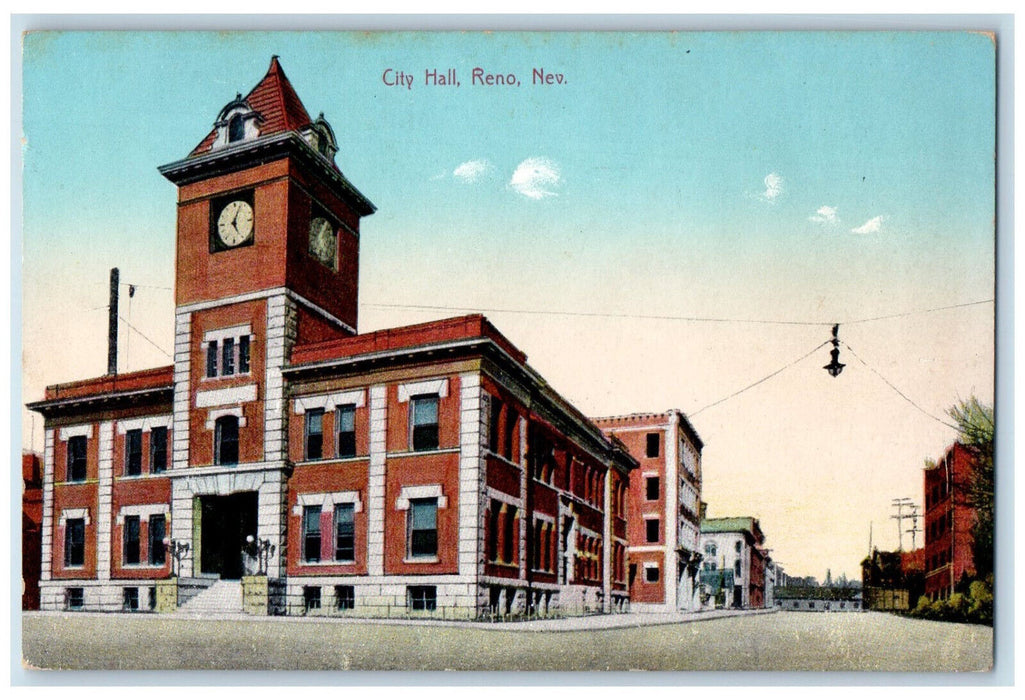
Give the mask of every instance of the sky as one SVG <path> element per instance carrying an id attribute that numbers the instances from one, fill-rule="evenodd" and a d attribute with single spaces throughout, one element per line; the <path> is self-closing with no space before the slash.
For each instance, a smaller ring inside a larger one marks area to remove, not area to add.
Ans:
<path id="1" fill-rule="evenodd" d="M 136 295 L 122 299 L 121 371 L 171 364 L 176 190 L 156 168 L 182 158 L 207 134 L 221 107 L 262 79 L 274 53 L 313 118 L 323 111 L 339 142 L 338 166 L 379 209 L 361 225 L 360 332 L 483 311 L 562 395 L 592 417 L 681 408 L 703 438 L 703 495 L 710 517 L 749 515 L 759 518 L 774 559 L 792 575 L 857 578 L 870 543 L 884 550 L 899 546 L 892 500 L 907 497 L 921 505 L 923 460 L 940 457 L 955 436 L 944 411 L 961 398 L 993 402 L 995 48 L 989 36 L 969 33 L 405 33 L 40 32 L 27 35 L 23 45 L 22 401 L 39 400 L 46 385 L 105 374 L 108 270 L 116 266 Z M 823 370 L 833 323 L 838 323 L 844 372 L 834 379 Z M 42 449 L 42 420 L 24 411 L 23 447 Z M 459 87 L 426 85 L 425 73 L 455 69 Z M 510 85 L 473 84 L 474 68 L 491 75 Z M 551 84 L 533 84 L 535 69 L 552 75 Z"/>

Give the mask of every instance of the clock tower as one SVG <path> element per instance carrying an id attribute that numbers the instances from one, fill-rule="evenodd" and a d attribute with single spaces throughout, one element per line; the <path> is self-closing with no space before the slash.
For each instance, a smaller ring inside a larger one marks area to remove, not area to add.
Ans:
<path id="1" fill-rule="evenodd" d="M 351 184 L 335 163 L 337 140 L 323 114 L 312 120 L 274 56 L 266 75 L 245 97 L 239 94 L 221 109 L 209 134 L 183 159 L 161 167 L 160 172 L 178 187 L 174 377 L 172 539 L 192 544 L 182 575 L 218 574 L 233 578 L 239 543 L 221 536 L 226 531 L 270 541 L 283 554 L 287 470 L 287 415 L 282 371 L 294 345 L 356 335 L 357 320 L 360 218 L 376 211 L 374 205 Z M 269 575 L 279 575 L 281 553 L 270 564 Z"/>

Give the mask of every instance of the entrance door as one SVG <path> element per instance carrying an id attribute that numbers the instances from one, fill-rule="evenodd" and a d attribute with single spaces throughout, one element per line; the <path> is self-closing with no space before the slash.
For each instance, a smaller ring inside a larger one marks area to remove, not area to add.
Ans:
<path id="1" fill-rule="evenodd" d="M 201 536 L 200 557 L 201 573 L 218 575 L 221 579 L 240 579 L 243 573 L 242 552 L 248 536 L 257 537 L 257 492 L 246 492 L 222 496 L 201 496 Z"/>

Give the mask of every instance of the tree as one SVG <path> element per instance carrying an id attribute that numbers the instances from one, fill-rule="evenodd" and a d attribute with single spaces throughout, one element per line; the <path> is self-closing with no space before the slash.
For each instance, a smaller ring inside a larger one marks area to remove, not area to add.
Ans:
<path id="1" fill-rule="evenodd" d="M 992 407 L 981 403 L 974 396 L 948 409 L 948 414 L 956 423 L 959 435 L 959 442 L 972 450 L 975 456 L 974 468 L 965 496 L 965 503 L 975 510 L 976 520 L 972 530 L 973 540 L 973 556 L 978 579 L 985 579 L 993 573 L 994 547 L 994 511 L 995 489 L 994 466 L 994 415 Z"/>

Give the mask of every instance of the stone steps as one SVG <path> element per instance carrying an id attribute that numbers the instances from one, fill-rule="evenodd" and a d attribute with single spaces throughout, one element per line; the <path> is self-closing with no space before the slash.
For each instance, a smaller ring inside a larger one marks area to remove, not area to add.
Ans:
<path id="1" fill-rule="evenodd" d="M 243 599 L 241 582 L 233 580 L 219 580 L 205 590 L 199 593 L 179 608 L 180 612 L 189 613 L 243 613 Z"/>

